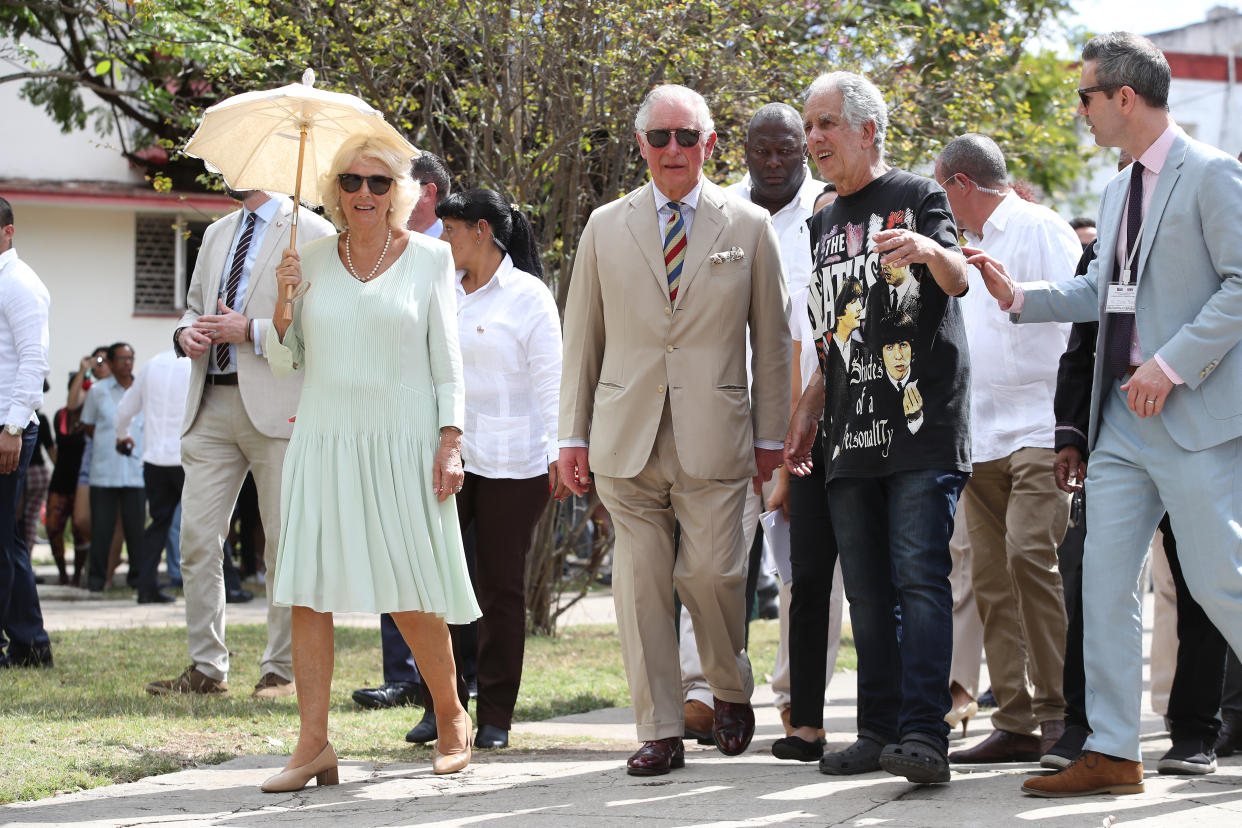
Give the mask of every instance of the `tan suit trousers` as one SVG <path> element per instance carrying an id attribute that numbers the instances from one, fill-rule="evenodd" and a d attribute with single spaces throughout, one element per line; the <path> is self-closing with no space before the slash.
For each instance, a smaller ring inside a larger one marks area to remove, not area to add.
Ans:
<path id="1" fill-rule="evenodd" d="M 181 442 L 185 481 L 183 490 L 181 538 L 182 567 L 190 659 L 201 672 L 220 681 L 228 678 L 229 652 L 225 642 L 225 590 L 222 568 L 223 543 L 227 537 L 234 506 L 248 470 L 254 473 L 266 542 L 264 557 L 269 579 L 275 571 L 280 525 L 280 497 L 283 462 L 288 440 L 265 436 L 252 425 L 237 387 L 205 385 L 197 418 Z M 271 606 L 272 589 L 269 583 L 267 620 L 268 638 L 257 678 L 270 672 L 292 681 L 291 638 L 291 610 Z"/>
<path id="2" fill-rule="evenodd" d="M 953 533 L 950 542 L 952 565 L 950 580 L 953 599 L 953 644 L 950 685 L 957 684 L 973 699 L 978 699 L 983 646 L 983 627 L 975 597 L 973 583 L 973 560 L 967 523 L 967 506 L 963 497 L 957 504 Z"/>
<path id="3" fill-rule="evenodd" d="M 750 478 L 711 481 L 686 475 L 678 458 L 669 407 L 666 401 L 650 458 L 640 473 L 631 479 L 596 475 L 597 490 L 614 524 L 613 590 L 621 644 L 640 742 L 684 735 L 684 709 L 674 603 L 674 586 L 693 620 L 704 674 L 715 696 L 729 702 L 748 703 L 754 690 L 751 668 L 745 648 L 745 590 L 747 567 L 741 516 Z M 675 521 L 681 523 L 681 547 L 674 557 L 673 534 Z"/>
<path id="4" fill-rule="evenodd" d="M 1067 526 L 1070 496 L 1056 488 L 1053 475 L 1054 449 L 1027 447 L 995 461 L 974 463 L 973 476 L 963 491 L 973 560 L 972 571 L 975 597 L 983 624 L 988 671 L 999 709 L 992 716 L 993 727 L 1018 734 L 1036 734 L 1041 721 L 1064 719 L 1063 674 L 1067 621 L 1062 583 L 1058 567 L 1057 549 Z"/>

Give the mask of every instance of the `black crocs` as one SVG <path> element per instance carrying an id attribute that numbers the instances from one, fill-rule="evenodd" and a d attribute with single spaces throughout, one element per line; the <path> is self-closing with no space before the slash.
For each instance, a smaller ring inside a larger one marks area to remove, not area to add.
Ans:
<path id="1" fill-rule="evenodd" d="M 880 758 L 883 746 L 874 740 L 860 736 L 852 745 L 837 753 L 825 753 L 819 761 L 819 772 L 829 775 L 853 775 L 873 772 L 881 769 Z"/>
<path id="2" fill-rule="evenodd" d="M 935 784 L 948 783 L 950 779 L 949 763 L 943 752 L 924 741 L 908 737 L 899 744 L 891 744 L 884 747 L 878 759 L 879 766 L 888 773 L 898 776 L 904 776 L 909 782 L 917 784 Z"/>

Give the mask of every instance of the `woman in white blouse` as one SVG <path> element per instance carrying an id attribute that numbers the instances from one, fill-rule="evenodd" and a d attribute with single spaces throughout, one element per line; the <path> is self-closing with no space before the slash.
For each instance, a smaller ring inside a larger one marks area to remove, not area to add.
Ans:
<path id="1" fill-rule="evenodd" d="M 542 280 L 543 270 L 529 221 L 493 190 L 477 189 L 452 194 L 439 203 L 435 212 L 444 224 L 441 238 L 450 244 L 456 268 L 459 336 L 465 379 L 465 425 L 462 448 L 465 479 L 456 501 L 463 534 L 473 524 L 475 536 L 475 590 L 483 614 L 478 623 L 476 748 L 506 748 L 522 672 L 525 632 L 525 564 L 535 527 L 556 487 L 557 421 L 562 358 L 560 321 L 554 298 Z M 406 738 L 420 742 L 436 738 L 434 713 L 428 703 L 422 722 Z M 460 654 L 463 628 L 453 627 L 454 647 Z M 466 687 L 459 677 L 459 697 L 466 699 Z"/>

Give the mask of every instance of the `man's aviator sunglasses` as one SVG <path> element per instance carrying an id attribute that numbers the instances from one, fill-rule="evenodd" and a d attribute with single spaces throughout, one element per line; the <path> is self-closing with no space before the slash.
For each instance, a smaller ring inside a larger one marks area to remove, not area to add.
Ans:
<path id="1" fill-rule="evenodd" d="M 365 179 L 369 190 L 373 195 L 383 195 L 387 193 L 393 183 L 393 179 L 389 177 L 378 175 L 363 176 L 351 173 L 343 173 L 338 175 L 338 182 L 342 190 L 348 193 L 354 193 L 359 191 Z"/>
<path id="2" fill-rule="evenodd" d="M 652 129 L 645 132 L 646 140 L 652 147 L 662 148 L 668 145 L 671 136 L 675 133 L 677 142 L 683 148 L 693 147 L 699 142 L 701 131 L 696 129 L 678 128 L 676 129 Z"/>

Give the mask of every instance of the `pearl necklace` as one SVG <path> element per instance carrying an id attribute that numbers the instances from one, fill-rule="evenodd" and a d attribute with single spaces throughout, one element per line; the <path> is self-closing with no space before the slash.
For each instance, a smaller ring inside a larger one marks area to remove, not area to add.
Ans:
<path id="1" fill-rule="evenodd" d="M 350 241 L 352 234 L 349 230 L 345 235 L 346 261 L 348 269 L 352 276 L 359 281 L 364 283 L 373 279 L 376 275 L 384 259 L 389 248 L 392 236 L 392 229 L 388 229 L 386 241 L 382 251 L 374 267 L 365 278 L 359 275 L 353 266 L 352 259 Z"/>

